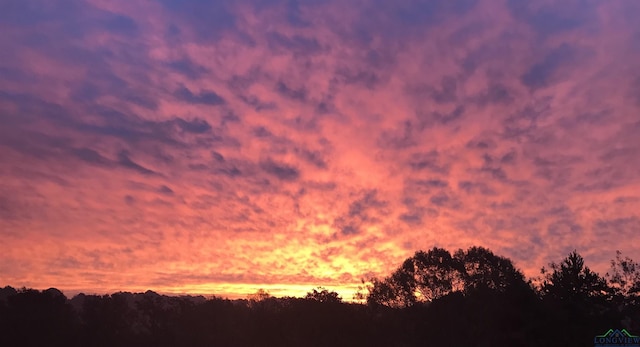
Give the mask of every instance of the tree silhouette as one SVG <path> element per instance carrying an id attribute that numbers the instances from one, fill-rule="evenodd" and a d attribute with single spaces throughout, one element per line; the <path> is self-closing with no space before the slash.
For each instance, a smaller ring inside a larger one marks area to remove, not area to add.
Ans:
<path id="1" fill-rule="evenodd" d="M 0 333 L 0 345 L 5 346 L 60 346 L 73 345 L 77 342 L 74 333 L 78 324 L 76 314 L 64 295 L 57 289 L 51 288 L 41 292 L 37 290 L 22 288 L 13 295 L 6 297 L 6 302 L 0 313 L 1 320 Z"/>
<path id="2" fill-rule="evenodd" d="M 613 292 L 613 301 L 622 317 L 621 321 L 621 325 L 629 330 L 636 331 L 640 329 L 640 264 L 627 257 L 622 258 L 621 251 L 616 251 L 616 258 L 611 261 L 611 269 L 605 275 Z"/>
<path id="3" fill-rule="evenodd" d="M 583 258 L 575 249 L 559 263 L 549 263 L 550 271 L 542 267 L 541 272 L 543 276 L 539 291 L 542 298 L 543 309 L 548 320 L 553 326 L 563 326 L 562 332 L 556 330 L 552 335 L 559 344 L 567 345 L 578 344 L 571 336 L 585 336 L 598 329 L 602 330 L 607 326 L 620 326 L 620 316 L 612 306 L 610 301 L 612 291 L 604 279 L 585 265 Z M 579 345 L 584 345 L 591 342 L 585 339 Z"/>
<path id="4" fill-rule="evenodd" d="M 428 302 L 448 294 L 454 290 L 459 289 L 462 282 L 461 267 L 447 250 L 435 247 L 427 252 L 419 251 L 413 256 L 405 260 L 402 265 L 389 276 L 383 280 L 372 279 L 372 285 L 369 289 L 368 302 L 393 307 L 408 307 L 420 302 Z"/>
<path id="5" fill-rule="evenodd" d="M 267 291 L 261 288 L 254 293 L 249 295 L 248 294 L 248 299 L 253 302 L 258 302 L 266 300 L 272 297 Z"/>
<path id="6" fill-rule="evenodd" d="M 322 287 L 317 287 L 317 289 L 314 289 L 306 294 L 305 299 L 312 300 L 322 303 L 341 303 L 342 300 L 337 292 L 333 291 L 329 291 Z"/>
<path id="7" fill-rule="evenodd" d="M 96 346 L 133 345 L 135 341 L 135 328 L 140 326 L 139 316 L 130 305 L 127 299 L 128 295 L 124 293 L 116 293 L 116 294 L 100 296 L 92 295 L 84 296 L 83 294 L 80 298 L 82 307 L 81 316 L 83 324 L 82 342 L 87 345 Z"/>
<path id="8" fill-rule="evenodd" d="M 367 303 L 375 306 L 380 305 L 397 308 L 406 307 L 411 306 L 415 301 L 413 295 L 407 295 L 408 291 L 405 288 L 413 283 L 409 281 L 405 282 L 399 281 L 398 275 L 388 277 L 383 280 L 379 280 L 375 278 L 370 279 L 371 285 L 367 286 L 368 293 L 365 294 Z"/>
<path id="9" fill-rule="evenodd" d="M 427 252 L 421 251 L 417 252 L 412 259 L 414 267 L 414 278 L 416 282 L 416 289 L 421 301 L 431 301 L 442 297 L 454 291 L 462 290 L 463 286 L 463 267 L 459 260 L 455 258 L 445 249 L 435 247 Z"/>
<path id="10" fill-rule="evenodd" d="M 464 281 L 464 290 L 467 292 L 475 290 L 488 289 L 503 291 L 512 288 L 522 287 L 527 284 L 524 279 L 524 275 L 514 267 L 513 263 L 507 258 L 496 255 L 486 248 L 480 247 L 471 247 L 465 252 L 458 250 L 455 255 L 455 259 L 463 266 L 462 276 Z"/>
<path id="11" fill-rule="evenodd" d="M 170 297 L 149 291 L 145 293 L 118 293 L 100 296 L 80 294 L 68 301 L 57 289 L 44 290 L 0 288 L 0 346 L 253 346 L 421 346 L 427 344 L 437 346 L 579 346 L 591 344 L 594 335 L 612 327 L 623 327 L 636 334 L 640 331 L 640 307 L 634 298 L 637 294 L 638 264 L 618 252 L 606 281 L 588 268 L 575 250 L 559 263 L 552 263 L 544 270 L 538 292 L 534 291 L 510 260 L 481 247 L 472 247 L 452 254 L 441 247 L 417 252 L 382 280 L 373 279 L 366 285 L 368 305 L 342 302 L 337 293 L 318 286 L 302 298 L 277 298 L 262 289 L 245 299 L 235 300 L 198 297 Z"/>
<path id="12" fill-rule="evenodd" d="M 593 299 L 600 299 L 605 298 L 611 293 L 611 289 L 607 285 L 605 279 L 592 271 L 584 264 L 584 258 L 574 250 L 564 259 L 559 264 L 555 263 L 550 263 L 551 272 L 549 272 L 543 267 L 541 271 L 544 277 L 541 288 L 541 292 L 544 297 L 578 303 L 584 303 L 593 302 Z"/>
<path id="13" fill-rule="evenodd" d="M 485 289 L 501 291 L 514 288 L 529 289 L 524 279 L 524 275 L 514 267 L 509 259 L 495 255 L 490 251 L 481 247 L 471 247 L 466 251 L 458 250 L 453 257 L 447 250 L 435 247 L 427 252 L 419 251 L 413 256 L 405 260 L 402 265 L 389 276 L 382 280 L 372 279 L 367 299 L 368 303 L 396 307 L 406 307 L 413 306 L 418 303 L 429 302 L 458 291 L 468 292 Z"/>
<path id="14" fill-rule="evenodd" d="M 620 251 L 616 251 L 616 258 L 611 261 L 611 269 L 605 276 L 616 294 L 621 296 L 629 301 L 636 302 L 640 297 L 640 264 L 639 264 L 628 257 L 622 258 L 622 254 Z"/>

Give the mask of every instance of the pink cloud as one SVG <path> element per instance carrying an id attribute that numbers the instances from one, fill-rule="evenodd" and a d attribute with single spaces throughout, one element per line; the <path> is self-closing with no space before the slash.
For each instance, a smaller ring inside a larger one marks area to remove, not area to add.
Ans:
<path id="1" fill-rule="evenodd" d="M 440 246 L 453 250 L 478 244 L 513 259 L 529 276 L 576 247 L 602 273 L 618 248 L 634 259 L 640 197 L 638 152 L 638 32 L 630 19 L 612 20 L 637 6 L 605 3 L 590 7 L 554 2 L 524 6 L 514 2 L 403 2 L 379 8 L 366 1 L 358 6 L 334 2 L 292 5 L 219 2 L 217 6 L 167 0 L 159 3 L 77 2 L 70 16 L 52 5 L 37 9 L 17 7 L 9 17 L 2 17 L 0 80 L 0 209 L 0 240 L 6 250 L 0 257 L 0 275 L 11 285 L 94 291 L 157 289 L 166 292 L 252 293 L 261 286 L 283 294 L 299 294 L 318 285 L 340 289 L 347 298 L 364 277 L 385 275 L 416 250 Z"/>

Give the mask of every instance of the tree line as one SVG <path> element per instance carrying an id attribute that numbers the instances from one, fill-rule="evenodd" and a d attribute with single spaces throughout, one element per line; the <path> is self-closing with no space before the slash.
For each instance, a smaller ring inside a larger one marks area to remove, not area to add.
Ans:
<path id="1" fill-rule="evenodd" d="M 6 287 L 0 290 L 0 346 L 371 346 L 593 346 L 593 338 L 611 329 L 625 329 L 632 333 L 640 334 L 640 264 L 617 252 L 608 271 L 603 277 L 592 271 L 578 252 L 573 251 L 559 262 L 548 264 L 535 279 L 527 279 L 510 260 L 480 246 L 453 252 L 441 248 L 416 252 L 387 277 L 369 279 L 355 297 L 365 304 L 344 302 L 337 293 L 320 287 L 312 290 L 303 298 L 277 298 L 262 290 L 242 300 L 230 300 L 217 297 L 159 295 L 155 292 L 137 293 L 120 292 L 109 295 L 77 295 L 69 300 L 57 289 L 40 290 Z"/>

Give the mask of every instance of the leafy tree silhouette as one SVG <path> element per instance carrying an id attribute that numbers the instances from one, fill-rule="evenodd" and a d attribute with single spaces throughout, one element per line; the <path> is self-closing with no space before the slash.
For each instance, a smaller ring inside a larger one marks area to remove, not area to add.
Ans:
<path id="1" fill-rule="evenodd" d="M 629 330 L 634 331 L 640 330 L 640 264 L 628 257 L 622 257 L 621 251 L 616 251 L 616 255 L 615 259 L 611 260 L 611 270 L 604 275 L 613 291 L 613 301 L 622 317 L 621 325 Z"/>
<path id="2" fill-rule="evenodd" d="M 66 298 L 59 290 L 51 288 L 41 292 L 37 290 L 22 288 L 13 295 L 6 297 L 4 306 L 0 312 L 1 321 L 0 332 L 0 346 L 68 346 L 75 345 L 76 341 L 75 333 L 78 324 L 77 317 L 73 309 L 68 303 Z"/>
<path id="3" fill-rule="evenodd" d="M 118 293 L 101 296 L 80 294 L 68 301 L 57 289 L 39 291 L 25 288 L 18 290 L 8 287 L 0 290 L 0 346 L 272 346 L 440 346 L 567 346 L 590 345 L 595 334 L 620 325 L 635 334 L 640 331 L 637 302 L 631 299 L 636 295 L 638 264 L 618 253 L 606 281 L 588 268 L 576 250 L 559 263 L 551 263 L 540 279 L 536 292 L 509 259 L 494 254 L 486 248 L 472 247 L 453 254 L 442 248 L 416 252 L 387 277 L 366 284 L 368 305 L 342 302 L 337 293 L 321 287 L 309 291 L 305 298 L 275 298 L 263 289 L 243 300 L 197 297 L 170 297 L 153 293 Z"/>
<path id="4" fill-rule="evenodd" d="M 459 259 L 452 257 L 448 250 L 435 247 L 427 252 L 419 251 L 412 257 L 414 272 L 414 278 L 416 282 L 416 288 L 421 300 L 430 301 L 440 298 L 454 291 L 462 290 L 464 282 L 462 265 Z"/>
<path id="5" fill-rule="evenodd" d="M 330 291 L 322 287 L 318 287 L 309 292 L 306 294 L 305 299 L 312 300 L 322 303 L 332 303 L 334 304 L 343 302 L 338 293 L 334 291 Z"/>
<path id="6" fill-rule="evenodd" d="M 627 257 L 622 258 L 622 254 L 620 251 L 616 251 L 616 258 L 611 261 L 611 269 L 605 275 L 615 294 L 621 296 L 634 303 L 636 303 L 640 297 L 640 264 Z"/>
<path id="7" fill-rule="evenodd" d="M 266 300 L 270 298 L 272 298 L 271 294 L 267 291 L 261 288 L 260 288 L 253 294 L 248 295 L 248 299 L 253 302 L 258 302 Z"/>
<path id="8" fill-rule="evenodd" d="M 509 259 L 496 255 L 488 249 L 480 247 L 472 247 L 464 251 L 459 249 L 453 256 L 446 249 L 434 248 L 428 251 L 418 251 L 389 276 L 382 280 L 372 279 L 367 298 L 368 303 L 389 320 L 390 325 L 398 324 L 395 328 L 399 335 L 404 336 L 404 345 L 421 345 L 427 340 L 437 346 L 496 345 L 531 345 L 527 338 L 544 331 L 538 322 L 544 322 L 543 312 L 535 309 L 539 301 L 533 290 L 522 274 Z M 387 307 L 392 310 L 380 309 Z"/>
<path id="9" fill-rule="evenodd" d="M 431 301 L 458 289 L 462 281 L 461 273 L 462 269 L 460 265 L 447 250 L 435 247 L 427 252 L 419 251 L 413 256 L 405 260 L 400 267 L 384 280 L 372 279 L 371 284 L 368 288 L 367 303 L 392 307 L 408 307 L 420 302 Z"/>
<path id="10" fill-rule="evenodd" d="M 464 290 L 468 292 L 481 289 L 490 289 L 503 291 L 514 288 L 523 288 L 526 284 L 523 274 L 515 268 L 512 262 L 507 258 L 496 255 L 488 249 L 481 247 L 471 247 L 465 252 L 459 249 L 455 255 L 455 260 L 463 267 L 462 274 L 464 285 Z"/>
<path id="11" fill-rule="evenodd" d="M 136 333 L 135 328 L 142 325 L 137 312 L 132 308 L 127 299 L 127 294 L 123 293 L 116 293 L 116 294 L 100 296 L 95 295 L 91 295 L 80 297 L 82 307 L 81 318 L 83 323 L 82 342 L 88 346 L 93 346 L 134 345 L 139 338 L 140 332 Z"/>
<path id="12" fill-rule="evenodd" d="M 393 307 L 410 307 L 419 303 L 430 302 L 455 292 L 461 291 L 467 293 L 477 290 L 486 289 L 501 291 L 516 288 L 529 290 L 522 273 L 516 269 L 509 259 L 497 256 L 487 249 L 480 247 L 471 247 L 466 251 L 458 250 L 453 257 L 446 249 L 434 248 L 426 252 L 419 251 L 413 256 L 405 260 L 402 265 L 389 276 L 382 280 L 372 279 L 367 298 L 368 303 Z"/>

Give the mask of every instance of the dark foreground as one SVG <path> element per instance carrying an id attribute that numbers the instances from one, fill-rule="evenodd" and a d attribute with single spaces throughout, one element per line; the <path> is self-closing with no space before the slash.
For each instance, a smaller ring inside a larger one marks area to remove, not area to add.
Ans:
<path id="1" fill-rule="evenodd" d="M 625 320 L 639 332 L 638 315 L 614 309 L 552 305 L 526 293 L 500 294 L 489 291 L 466 295 L 455 293 L 428 304 L 399 309 L 377 306 L 327 302 L 297 298 L 250 300 L 205 299 L 201 297 L 168 297 L 149 292 L 142 294 L 119 293 L 108 296 L 77 296 L 69 301 L 56 289 L 42 291 L 28 290 L 14 291 L 5 287 L 0 308 L 0 346 L 593 346 L 593 336 L 621 326 Z"/>
<path id="2" fill-rule="evenodd" d="M 590 271 L 575 252 L 558 264 L 551 264 L 551 271 L 543 272 L 540 284 L 525 280 L 508 259 L 497 256 L 485 249 L 474 248 L 451 255 L 445 250 L 435 248 L 427 252 L 418 252 L 387 278 L 380 280 L 373 279 L 364 296 L 368 304 L 343 303 L 336 293 L 323 290 L 310 292 L 306 298 L 275 298 L 262 291 L 246 300 L 206 299 L 202 297 L 168 297 L 149 291 L 145 293 L 121 293 L 99 296 L 81 294 L 69 300 L 57 289 L 39 290 L 6 288 L 0 290 L 0 346 L 296 346 L 438 346 L 489 346 L 493 347 L 522 346 L 594 346 L 594 338 L 612 329 L 624 329 L 632 335 L 640 335 L 640 265 L 628 259 L 617 258 L 612 264 L 612 275 L 605 279 Z M 423 295 L 432 295 L 429 301 Z"/>

